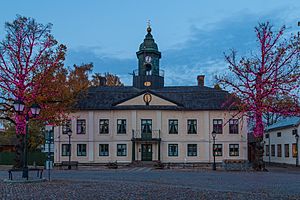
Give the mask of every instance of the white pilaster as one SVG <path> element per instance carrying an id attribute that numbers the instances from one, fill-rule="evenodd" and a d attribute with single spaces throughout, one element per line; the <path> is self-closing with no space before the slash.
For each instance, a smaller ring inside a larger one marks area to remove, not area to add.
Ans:
<path id="1" fill-rule="evenodd" d="M 156 111 L 156 113 L 157 125 L 156 130 L 162 130 L 162 112 L 160 111 Z"/>
<path id="2" fill-rule="evenodd" d="M 93 111 L 89 111 L 88 114 L 88 122 L 87 120 L 88 126 L 88 160 L 91 162 L 95 161 L 94 160 L 94 113 Z"/>
<path id="3" fill-rule="evenodd" d="M 210 118 L 209 111 L 204 111 L 203 120 L 204 128 L 203 126 L 204 141 L 209 141 L 202 144 L 206 146 L 205 147 L 206 152 L 204 156 L 205 156 L 205 160 L 206 160 L 210 162 L 211 161 L 211 157 L 212 145 L 210 141 L 211 137 L 210 122 Z"/>
<path id="4" fill-rule="evenodd" d="M 131 120 L 132 128 L 133 130 L 137 130 L 137 112 L 138 111 L 135 110 L 131 111 Z"/>

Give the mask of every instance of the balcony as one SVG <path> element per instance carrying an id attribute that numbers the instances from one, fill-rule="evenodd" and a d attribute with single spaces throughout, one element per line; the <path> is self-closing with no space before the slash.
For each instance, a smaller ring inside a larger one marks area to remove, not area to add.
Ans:
<path id="1" fill-rule="evenodd" d="M 159 141 L 161 140 L 160 135 L 160 130 L 153 130 L 150 132 L 144 132 L 140 130 L 132 130 L 132 140 L 135 141 Z"/>
<path id="2" fill-rule="evenodd" d="M 137 69 L 133 71 L 132 75 L 135 76 L 139 76 L 139 70 Z M 164 70 L 159 70 L 159 74 L 158 72 L 159 76 L 164 77 L 164 72 L 165 74 Z M 148 75 L 152 75 L 151 70 Z"/>

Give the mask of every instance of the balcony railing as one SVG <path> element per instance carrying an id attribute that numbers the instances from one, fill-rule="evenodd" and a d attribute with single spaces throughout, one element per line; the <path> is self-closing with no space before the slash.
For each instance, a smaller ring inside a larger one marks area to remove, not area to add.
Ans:
<path id="1" fill-rule="evenodd" d="M 137 69 L 133 71 L 133 76 L 138 76 L 139 74 L 139 70 Z M 159 70 L 159 76 L 164 77 L 164 72 L 165 74 L 164 70 Z M 149 75 L 151 75 L 150 73 Z"/>
<path id="2" fill-rule="evenodd" d="M 144 132 L 140 130 L 132 130 L 132 139 L 145 140 L 145 141 L 148 140 L 156 140 L 160 139 L 160 130 L 152 130 L 152 132 Z"/>

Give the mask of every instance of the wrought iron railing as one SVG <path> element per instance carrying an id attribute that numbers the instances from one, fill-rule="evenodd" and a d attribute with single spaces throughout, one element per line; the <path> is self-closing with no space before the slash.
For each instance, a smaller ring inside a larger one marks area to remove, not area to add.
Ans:
<path id="1" fill-rule="evenodd" d="M 149 140 L 156 139 L 160 139 L 160 130 L 152 130 L 152 132 L 144 132 L 140 130 L 132 130 L 132 138 L 134 139 Z"/>
<path id="2" fill-rule="evenodd" d="M 137 69 L 133 71 L 133 76 L 138 76 L 139 74 L 139 70 Z M 159 70 L 159 76 L 164 77 L 164 72 L 165 74 L 164 70 Z"/>

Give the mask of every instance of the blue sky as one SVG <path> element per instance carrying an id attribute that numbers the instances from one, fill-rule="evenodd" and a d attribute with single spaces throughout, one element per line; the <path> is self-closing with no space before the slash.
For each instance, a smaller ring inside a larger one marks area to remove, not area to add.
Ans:
<path id="1" fill-rule="evenodd" d="M 161 69 L 165 70 L 165 79 L 166 85 L 195 85 L 197 74 L 206 74 L 206 85 L 212 85 L 214 75 L 225 72 L 226 66 L 223 53 L 233 48 L 237 50 L 240 56 L 255 50 L 254 26 L 259 22 L 269 20 L 276 28 L 284 24 L 288 27 L 288 32 L 295 33 L 300 30 L 296 23 L 300 20 L 300 0 L 294 0 L 212 0 L 208 1 L 198 0 L 153 0 L 149 1 L 139 0 L 112 0 L 108 1 L 92 0 L 81 1 L 73 0 L 53 0 L 49 1 L 31 0 L 24 1 L 10 0 L 1 3 L 0 24 L 0 40 L 4 38 L 4 22 L 13 20 L 17 14 L 33 17 L 40 23 L 52 22 L 53 26 L 53 34 L 59 42 L 67 45 L 68 51 L 66 65 L 94 62 L 94 72 L 109 72 L 119 75 L 126 85 L 131 85 L 131 77 L 128 73 L 137 68 L 136 52 L 146 33 L 146 23 L 150 18 L 152 26 L 152 32 L 162 54 Z"/>

